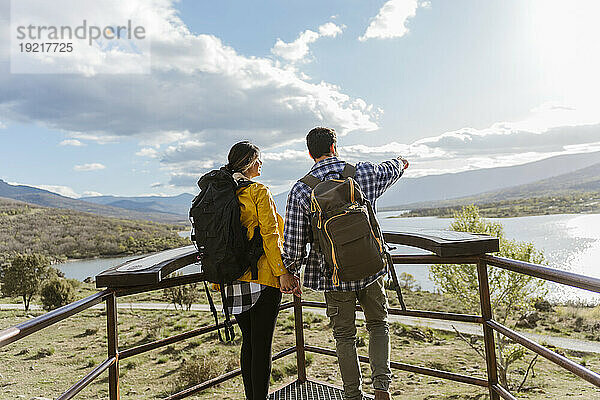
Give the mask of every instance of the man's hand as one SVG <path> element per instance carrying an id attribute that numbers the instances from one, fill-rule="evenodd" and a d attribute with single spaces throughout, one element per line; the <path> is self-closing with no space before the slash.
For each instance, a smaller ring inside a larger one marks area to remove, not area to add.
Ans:
<path id="1" fill-rule="evenodd" d="M 407 160 L 401 156 L 398 156 L 397 159 L 401 161 L 403 164 L 403 169 L 407 169 L 409 167 L 409 163 L 408 160 Z"/>
<path id="2" fill-rule="evenodd" d="M 294 276 L 294 278 L 296 285 L 294 289 L 293 290 L 293 294 L 297 297 L 301 297 L 302 293 L 301 286 L 300 278 L 296 276 Z"/>
<path id="3" fill-rule="evenodd" d="M 300 279 L 292 274 L 288 273 L 283 275 L 279 277 L 280 287 L 280 292 L 287 294 L 293 294 L 300 298 L 302 292 L 300 286 Z"/>
<path id="4" fill-rule="evenodd" d="M 292 293 L 296 286 L 297 286 L 297 282 L 293 274 L 288 273 L 283 275 L 279 276 L 280 290 L 282 293 L 286 293 L 287 294 Z"/>

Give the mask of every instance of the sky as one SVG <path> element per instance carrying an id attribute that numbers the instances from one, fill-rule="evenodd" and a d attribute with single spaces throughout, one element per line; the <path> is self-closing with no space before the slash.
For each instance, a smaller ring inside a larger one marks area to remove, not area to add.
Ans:
<path id="1" fill-rule="evenodd" d="M 172 195 L 196 192 L 195 183 L 200 175 L 225 163 L 230 146 L 240 140 L 251 140 L 262 149 L 263 174 L 259 179 L 277 193 L 285 191 L 312 166 L 305 147 L 305 134 L 316 125 L 336 128 L 340 155 L 350 161 L 378 161 L 402 155 L 412 163 L 405 176 L 410 177 L 520 164 L 560 154 L 600 151 L 600 23 L 600 2 L 593 0 L 395 0 L 269 1 L 125 0 L 55 0 L 48 6 L 40 0 L 0 0 L 0 180 L 45 188 L 74 198 L 92 195 Z M 129 20 L 144 27 L 144 41 L 74 40 L 74 52 L 60 55 L 18 53 L 15 27 L 22 23 L 80 24 L 83 19 L 102 26 Z"/>

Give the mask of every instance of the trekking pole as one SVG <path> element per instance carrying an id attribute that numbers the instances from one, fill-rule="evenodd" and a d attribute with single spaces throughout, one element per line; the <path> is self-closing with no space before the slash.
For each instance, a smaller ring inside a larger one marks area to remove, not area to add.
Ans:
<path id="1" fill-rule="evenodd" d="M 394 288 L 397 294 L 400 305 L 402 310 L 406 312 L 406 307 L 404 301 L 401 289 L 396 273 L 392 258 L 389 252 L 386 250 L 386 255 L 388 262 L 388 272 L 390 275 L 393 282 Z"/>

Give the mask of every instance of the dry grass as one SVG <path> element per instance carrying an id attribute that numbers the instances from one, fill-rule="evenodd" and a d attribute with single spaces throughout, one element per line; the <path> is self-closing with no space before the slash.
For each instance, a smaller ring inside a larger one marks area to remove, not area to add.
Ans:
<path id="1" fill-rule="evenodd" d="M 558 315 L 568 318 L 573 319 L 580 317 L 586 320 L 600 322 L 600 306 L 590 307 L 561 306 L 556 306 L 555 310 Z"/>
<path id="2" fill-rule="evenodd" d="M 44 397 L 56 397 L 106 358 L 106 317 L 101 310 L 88 310 L 20 341 L 0 349 L 0 399 Z M 131 399 L 162 398 L 169 394 L 238 367 L 240 337 L 239 330 L 235 344 L 221 344 L 214 333 L 175 344 L 125 360 L 120 362 L 120 385 L 122 398 Z M 485 378 L 485 362 L 468 345 L 453 334 L 409 327 L 395 323 L 391 326 L 392 360 Z M 210 313 L 178 311 L 162 311 L 122 310 L 119 314 L 119 342 L 121 350 L 127 348 L 212 323 Z M 525 399 L 569 398 L 591 400 L 600 398 L 598 389 L 540 358 L 535 368 L 535 374 L 525 386 L 526 390 L 516 397 Z M 392 387 L 393 399 L 436 400 L 485 399 L 486 390 L 395 370 Z M 306 344 L 335 349 L 328 318 L 306 312 L 304 316 Z M 319 355 L 310 355 L 312 362 L 308 368 L 308 377 L 341 386 L 336 358 Z M 195 399 L 243 399 L 243 385 L 239 377 L 197 395 Z M 292 312 L 286 311 L 280 314 L 273 351 L 277 352 L 294 345 Z M 273 387 L 278 387 L 295 379 L 295 360 L 293 355 L 274 362 Z M 106 373 L 78 395 L 78 399 L 107 399 Z M 566 352 L 567 356 L 593 370 L 600 370 L 600 355 Z M 10 326 L 27 319 L 23 312 L 0 312 L 0 329 Z M 512 383 L 515 387 L 521 382 L 531 357 L 530 353 L 522 362 L 517 363 Z M 368 335 L 363 321 L 358 320 L 359 334 L 364 345 L 359 348 L 359 354 L 368 355 Z M 366 390 L 370 380 L 369 365 L 362 364 Z M 561 315 L 567 322 L 580 315 Z M 472 344 L 481 346 L 481 338 L 472 338 Z M 311 294 L 312 299 L 319 300 L 319 294 Z M 448 309 L 455 306 L 447 303 Z M 595 316 L 591 313 L 586 318 Z"/>

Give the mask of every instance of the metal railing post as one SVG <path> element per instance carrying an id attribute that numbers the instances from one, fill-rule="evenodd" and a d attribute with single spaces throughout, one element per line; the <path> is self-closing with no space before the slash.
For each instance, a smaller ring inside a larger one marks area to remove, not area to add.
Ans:
<path id="1" fill-rule="evenodd" d="M 115 357 L 115 362 L 108 368 L 109 376 L 108 382 L 109 384 L 109 396 L 110 400 L 119 400 L 120 396 L 119 391 L 119 371 L 118 348 L 117 312 L 116 296 L 114 292 L 106 299 L 107 331 L 107 336 L 108 358 Z"/>
<path id="2" fill-rule="evenodd" d="M 494 391 L 493 387 L 498 384 L 496 352 L 495 347 L 494 333 L 492 328 L 485 322 L 492 320 L 492 313 L 487 266 L 486 262 L 480 259 L 477 264 L 478 279 L 481 309 L 483 320 L 483 329 L 485 348 L 487 372 L 489 387 L 489 391 L 491 400 L 500 400 L 499 395 Z"/>
<path id="3" fill-rule="evenodd" d="M 302 383 L 307 381 L 306 374 L 306 367 L 305 348 L 304 337 L 303 324 L 302 307 L 302 303 L 300 298 L 294 295 L 294 316 L 295 324 L 296 346 L 297 369 L 298 371 L 298 381 Z"/>

